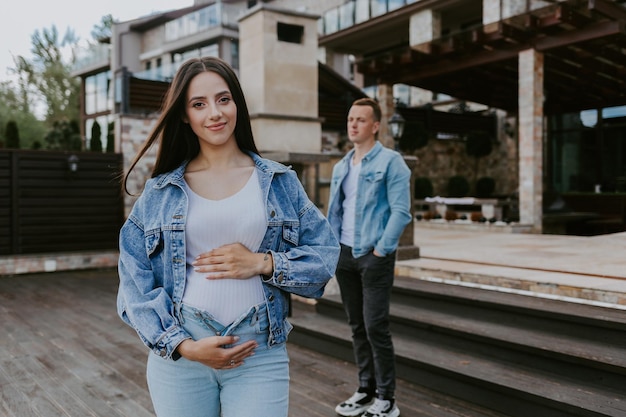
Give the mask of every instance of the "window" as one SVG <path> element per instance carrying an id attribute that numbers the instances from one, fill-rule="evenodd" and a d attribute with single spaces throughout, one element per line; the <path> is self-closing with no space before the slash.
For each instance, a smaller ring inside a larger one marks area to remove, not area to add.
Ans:
<path id="1" fill-rule="evenodd" d="M 105 71 L 86 78 L 85 81 L 85 113 L 88 115 L 103 112 L 110 110 L 108 102 L 109 90 L 111 83 L 110 79 L 111 75 L 111 71 Z"/>
<path id="2" fill-rule="evenodd" d="M 277 25 L 277 37 L 279 41 L 291 43 L 301 44 L 303 40 L 304 31 L 304 27 L 299 25 L 295 25 L 278 22 Z"/>
<path id="3" fill-rule="evenodd" d="M 600 185 L 601 192 L 626 192 L 626 132 L 626 105 L 608 108 L 587 110 L 580 112 L 557 115 L 549 118 L 548 149 L 548 164 L 549 182 L 558 192 L 594 192 L 596 185 Z"/>

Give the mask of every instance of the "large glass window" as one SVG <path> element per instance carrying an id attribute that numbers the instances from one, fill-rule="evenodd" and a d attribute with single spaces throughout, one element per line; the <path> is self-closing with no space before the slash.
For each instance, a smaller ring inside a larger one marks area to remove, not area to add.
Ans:
<path id="1" fill-rule="evenodd" d="M 604 192 L 626 192 L 626 106 L 621 106 L 596 110 L 588 110 L 578 113 L 572 113 L 554 116 L 549 119 L 548 159 L 549 167 L 549 182 L 557 192 L 594 192 L 598 189 Z"/>
<path id="2" fill-rule="evenodd" d="M 85 111 L 86 115 L 99 113 L 111 110 L 109 104 L 109 90 L 111 83 L 111 71 L 106 71 L 87 77 L 85 80 Z"/>

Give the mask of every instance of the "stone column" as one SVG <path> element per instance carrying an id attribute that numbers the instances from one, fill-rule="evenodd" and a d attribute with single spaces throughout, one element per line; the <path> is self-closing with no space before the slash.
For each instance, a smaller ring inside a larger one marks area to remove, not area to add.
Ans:
<path id="1" fill-rule="evenodd" d="M 396 258 L 398 260 L 414 259 L 419 258 L 420 254 L 419 247 L 415 245 L 414 241 L 415 227 L 414 229 L 415 216 L 414 209 L 415 205 L 413 204 L 414 198 L 414 192 L 415 176 L 414 174 L 418 161 L 417 157 L 404 155 L 404 159 L 411 171 L 410 190 L 410 195 L 411 207 L 410 211 L 411 215 L 411 222 L 408 224 L 400 238 Z"/>
<path id="2" fill-rule="evenodd" d="M 239 21 L 240 49 L 240 80 L 245 93 L 256 143 L 260 152 L 321 152 L 321 120 L 318 116 L 318 62 L 317 23 L 319 16 L 275 7 L 262 3 L 248 11 Z"/>
<path id="3" fill-rule="evenodd" d="M 410 17 L 409 32 L 410 47 L 418 51 L 425 53 L 430 53 L 430 42 L 441 37 L 441 14 L 438 12 L 431 9 L 427 9 L 416 13 Z"/>
<path id="4" fill-rule="evenodd" d="M 543 91 L 544 77 L 544 54 L 531 49 L 520 52 L 519 57 L 519 90 L 518 94 L 519 106 L 519 201 L 520 223 L 532 225 L 533 232 L 542 233 L 543 165 L 543 111 L 544 95 Z"/>
<path id="5" fill-rule="evenodd" d="M 381 119 L 380 128 L 378 134 L 378 139 L 383 145 L 392 149 L 395 147 L 393 138 L 388 125 L 388 121 L 393 114 L 395 109 L 393 93 L 393 89 L 392 85 L 382 84 L 377 86 L 377 99 L 381 108 Z"/>

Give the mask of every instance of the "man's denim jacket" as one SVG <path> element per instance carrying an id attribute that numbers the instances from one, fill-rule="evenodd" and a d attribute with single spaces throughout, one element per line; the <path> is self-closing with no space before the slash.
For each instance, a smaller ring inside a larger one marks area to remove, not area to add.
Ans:
<path id="1" fill-rule="evenodd" d="M 352 253 L 354 257 L 360 257 L 375 249 L 382 255 L 387 255 L 396 250 L 402 233 L 412 218 L 410 210 L 411 199 L 410 190 L 410 182 L 411 172 L 401 155 L 397 152 L 383 146 L 380 142 L 376 141 L 375 145 L 363 158 L 357 185 L 354 242 Z M 333 232 L 340 238 L 343 212 L 343 201 L 342 182 L 348 173 L 354 150 L 350 150 L 333 168 L 330 190 L 328 217 Z"/>
<path id="2" fill-rule="evenodd" d="M 180 355 L 175 350 L 182 341 L 192 337 L 181 327 L 180 306 L 186 280 L 185 228 L 188 207 L 187 196 L 183 188 L 186 163 L 177 169 L 148 180 L 142 193 L 120 231 L 120 256 L 118 265 L 120 280 L 117 305 L 118 313 L 122 319 L 136 330 L 144 344 L 161 357 L 177 359 Z M 264 278 L 264 289 L 270 323 L 269 346 L 285 342 L 292 326 L 286 319 L 289 305 L 287 292 L 314 299 L 322 296 L 326 284 L 334 275 L 339 254 L 339 245 L 325 217 L 307 196 L 295 172 L 284 165 L 250 154 L 254 160 L 259 176 L 261 189 L 266 201 L 267 230 L 258 252 L 262 253 L 271 252 L 274 262 L 274 274 Z"/>

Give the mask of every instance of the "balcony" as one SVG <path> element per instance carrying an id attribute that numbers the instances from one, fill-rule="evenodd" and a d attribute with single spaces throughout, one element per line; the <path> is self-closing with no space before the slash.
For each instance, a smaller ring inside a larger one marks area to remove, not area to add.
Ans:
<path id="1" fill-rule="evenodd" d="M 111 52 L 112 44 L 98 43 L 85 46 L 76 46 L 73 51 L 76 58 L 72 68 L 72 75 L 81 75 L 108 67 L 110 63 Z"/>
<path id="2" fill-rule="evenodd" d="M 326 11 L 320 20 L 318 29 L 320 36 L 328 35 L 366 21 L 393 11 L 409 4 L 414 3 L 419 0 L 353 0 L 338 7 Z"/>

